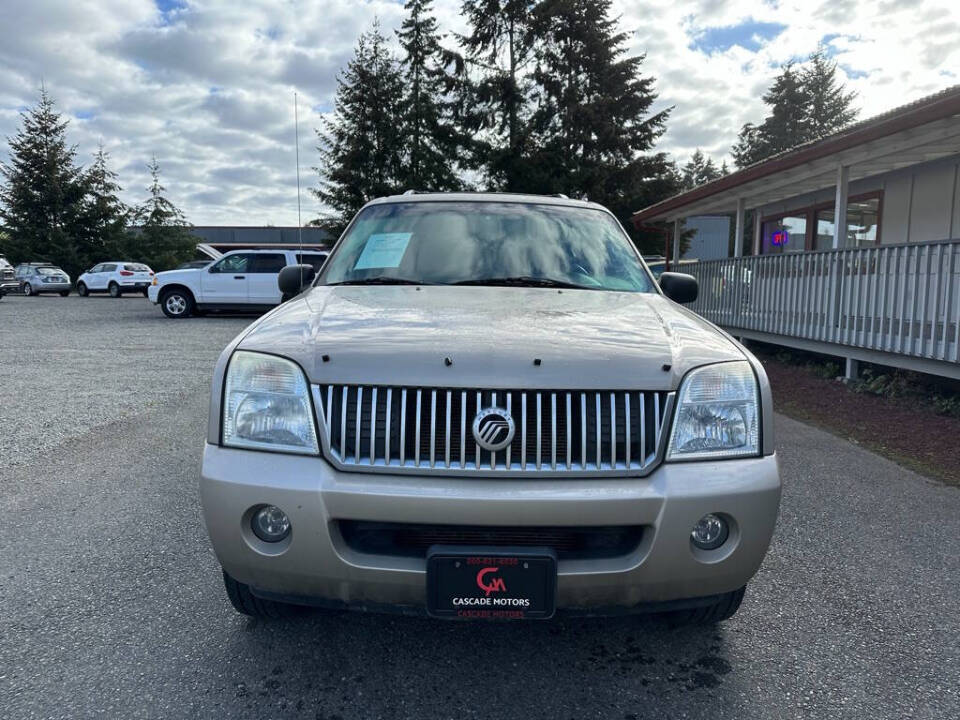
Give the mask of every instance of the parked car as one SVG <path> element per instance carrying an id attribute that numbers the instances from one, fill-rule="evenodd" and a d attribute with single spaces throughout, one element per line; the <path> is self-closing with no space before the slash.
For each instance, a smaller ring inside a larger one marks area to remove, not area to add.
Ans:
<path id="1" fill-rule="evenodd" d="M 196 312 L 201 313 L 213 310 L 232 310 L 261 311 L 270 309 L 285 300 L 278 288 L 277 275 L 284 267 L 302 262 L 312 267 L 316 264 L 322 265 L 321 252 L 305 252 L 301 254 L 294 250 L 281 249 L 232 250 L 204 268 L 176 270 L 158 273 L 149 288 L 148 299 L 159 306 L 169 318 L 185 318 Z"/>
<path id="2" fill-rule="evenodd" d="M 57 266 L 49 263 L 33 262 L 19 264 L 15 270 L 16 278 L 18 282 L 20 291 L 25 295 L 30 296 L 45 293 L 57 293 L 64 297 L 69 295 L 71 288 L 71 280 L 68 274 Z"/>
<path id="3" fill-rule="evenodd" d="M 664 272 L 657 284 L 613 214 L 597 204 L 552 197 L 464 193 L 388 197 L 368 203 L 355 217 L 315 280 L 312 267 L 286 267 L 277 278 L 282 292 L 298 295 L 243 331 L 222 353 L 215 369 L 200 487 L 205 523 L 224 574 L 227 595 L 238 612 L 275 617 L 296 604 L 356 608 L 399 607 L 443 618 L 547 618 L 557 609 L 592 613 L 665 611 L 673 623 L 722 621 L 735 613 L 772 540 L 781 491 L 769 384 L 761 363 L 734 338 L 680 305 L 697 299 L 697 281 L 689 275 Z"/>
<path id="4" fill-rule="evenodd" d="M 9 262 L 4 255 L 0 255 L 0 299 L 9 293 L 14 292 L 19 290 L 19 284 L 16 279 L 14 267 Z"/>
<path id="5" fill-rule="evenodd" d="M 153 272 L 146 264 L 126 261 L 111 261 L 98 264 L 80 276 L 77 281 L 77 288 L 78 294 L 85 297 L 93 293 L 108 293 L 112 297 L 117 298 L 128 292 L 138 292 L 146 296 L 148 287 L 154 276 Z"/>

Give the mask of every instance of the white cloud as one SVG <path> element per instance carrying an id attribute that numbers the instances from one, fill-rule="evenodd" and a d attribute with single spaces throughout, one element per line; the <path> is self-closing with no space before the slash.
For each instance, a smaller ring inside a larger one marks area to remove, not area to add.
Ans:
<path id="1" fill-rule="evenodd" d="M 305 187 L 317 182 L 310 168 L 316 162 L 314 129 L 332 102 L 337 72 L 351 56 L 356 37 L 378 16 L 388 34 L 403 20 L 402 4 L 388 0 L 273 0 L 160 2 L 166 13 L 150 0 L 10 0 L 0 5 L 0 136 L 16 132 L 19 110 L 34 103 L 41 80 L 72 120 L 69 133 L 85 163 L 102 137 L 126 188 L 125 199 L 134 202 L 143 197 L 148 180 L 145 166 L 153 152 L 158 155 L 171 196 L 196 224 L 293 224 L 296 220 L 292 93 L 300 93 L 301 169 Z M 643 71 L 657 77 L 658 107 L 675 107 L 660 147 L 683 161 L 698 146 L 719 159 L 727 154 L 741 124 L 763 118 L 762 95 L 781 62 L 806 55 L 826 38 L 866 117 L 960 82 L 960 9 L 951 0 L 906 1 L 826 0 L 820 3 L 703 0 L 696 2 L 615 0 L 614 7 L 634 53 L 647 53 Z M 444 32 L 464 31 L 458 0 L 436 0 L 435 8 Z M 313 198 L 303 193 L 306 218 L 319 210 Z"/>

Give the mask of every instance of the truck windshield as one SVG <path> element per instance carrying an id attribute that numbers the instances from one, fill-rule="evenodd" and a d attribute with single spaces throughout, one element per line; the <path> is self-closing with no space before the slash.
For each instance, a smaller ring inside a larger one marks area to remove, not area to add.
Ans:
<path id="1" fill-rule="evenodd" d="M 492 202 L 417 202 L 374 205 L 360 212 L 320 277 L 319 284 L 443 284 L 560 287 L 637 292 L 652 292 L 652 284 L 628 238 L 611 216 L 600 210 L 570 206 Z"/>

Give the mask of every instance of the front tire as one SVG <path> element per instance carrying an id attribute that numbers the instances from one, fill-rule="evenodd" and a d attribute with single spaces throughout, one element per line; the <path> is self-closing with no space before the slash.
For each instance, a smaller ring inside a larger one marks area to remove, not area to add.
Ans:
<path id="1" fill-rule="evenodd" d="M 89 291 L 86 285 L 81 281 L 77 286 L 77 291 L 79 296 L 84 297 L 88 297 Z"/>
<path id="2" fill-rule="evenodd" d="M 164 292 L 160 297 L 160 305 L 164 313 L 168 318 L 177 319 L 188 317 L 191 315 L 195 307 L 195 302 L 193 297 L 188 291 L 179 289 L 172 289 Z"/>
<path id="3" fill-rule="evenodd" d="M 672 627 L 696 625 L 712 625 L 728 619 L 736 613 L 742 602 L 745 593 L 746 585 L 737 590 L 724 594 L 716 603 L 707 606 L 669 612 L 663 614 L 663 619 Z"/>
<path id="4" fill-rule="evenodd" d="M 223 578 L 226 591 L 231 604 L 237 612 L 252 617 L 270 619 L 277 619 L 291 616 L 298 610 L 297 606 L 287 604 L 261 598 L 255 596 L 247 585 L 239 582 L 223 571 Z"/>
<path id="5" fill-rule="evenodd" d="M 122 294 L 121 290 L 118 284 L 114 282 L 111 282 L 108 287 L 110 297 L 115 298 L 119 298 Z"/>
<path id="6" fill-rule="evenodd" d="M 26 296 L 32 296 L 34 293 L 32 287 L 30 283 L 25 283 L 23 289 L 23 294 Z"/>

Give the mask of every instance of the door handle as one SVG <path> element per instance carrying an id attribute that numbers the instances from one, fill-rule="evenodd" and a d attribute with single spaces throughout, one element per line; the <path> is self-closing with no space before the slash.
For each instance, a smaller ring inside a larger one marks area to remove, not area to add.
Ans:
<path id="1" fill-rule="evenodd" d="M 245 276 L 243 275 L 236 275 L 235 274 L 234 279 L 245 279 Z"/>

